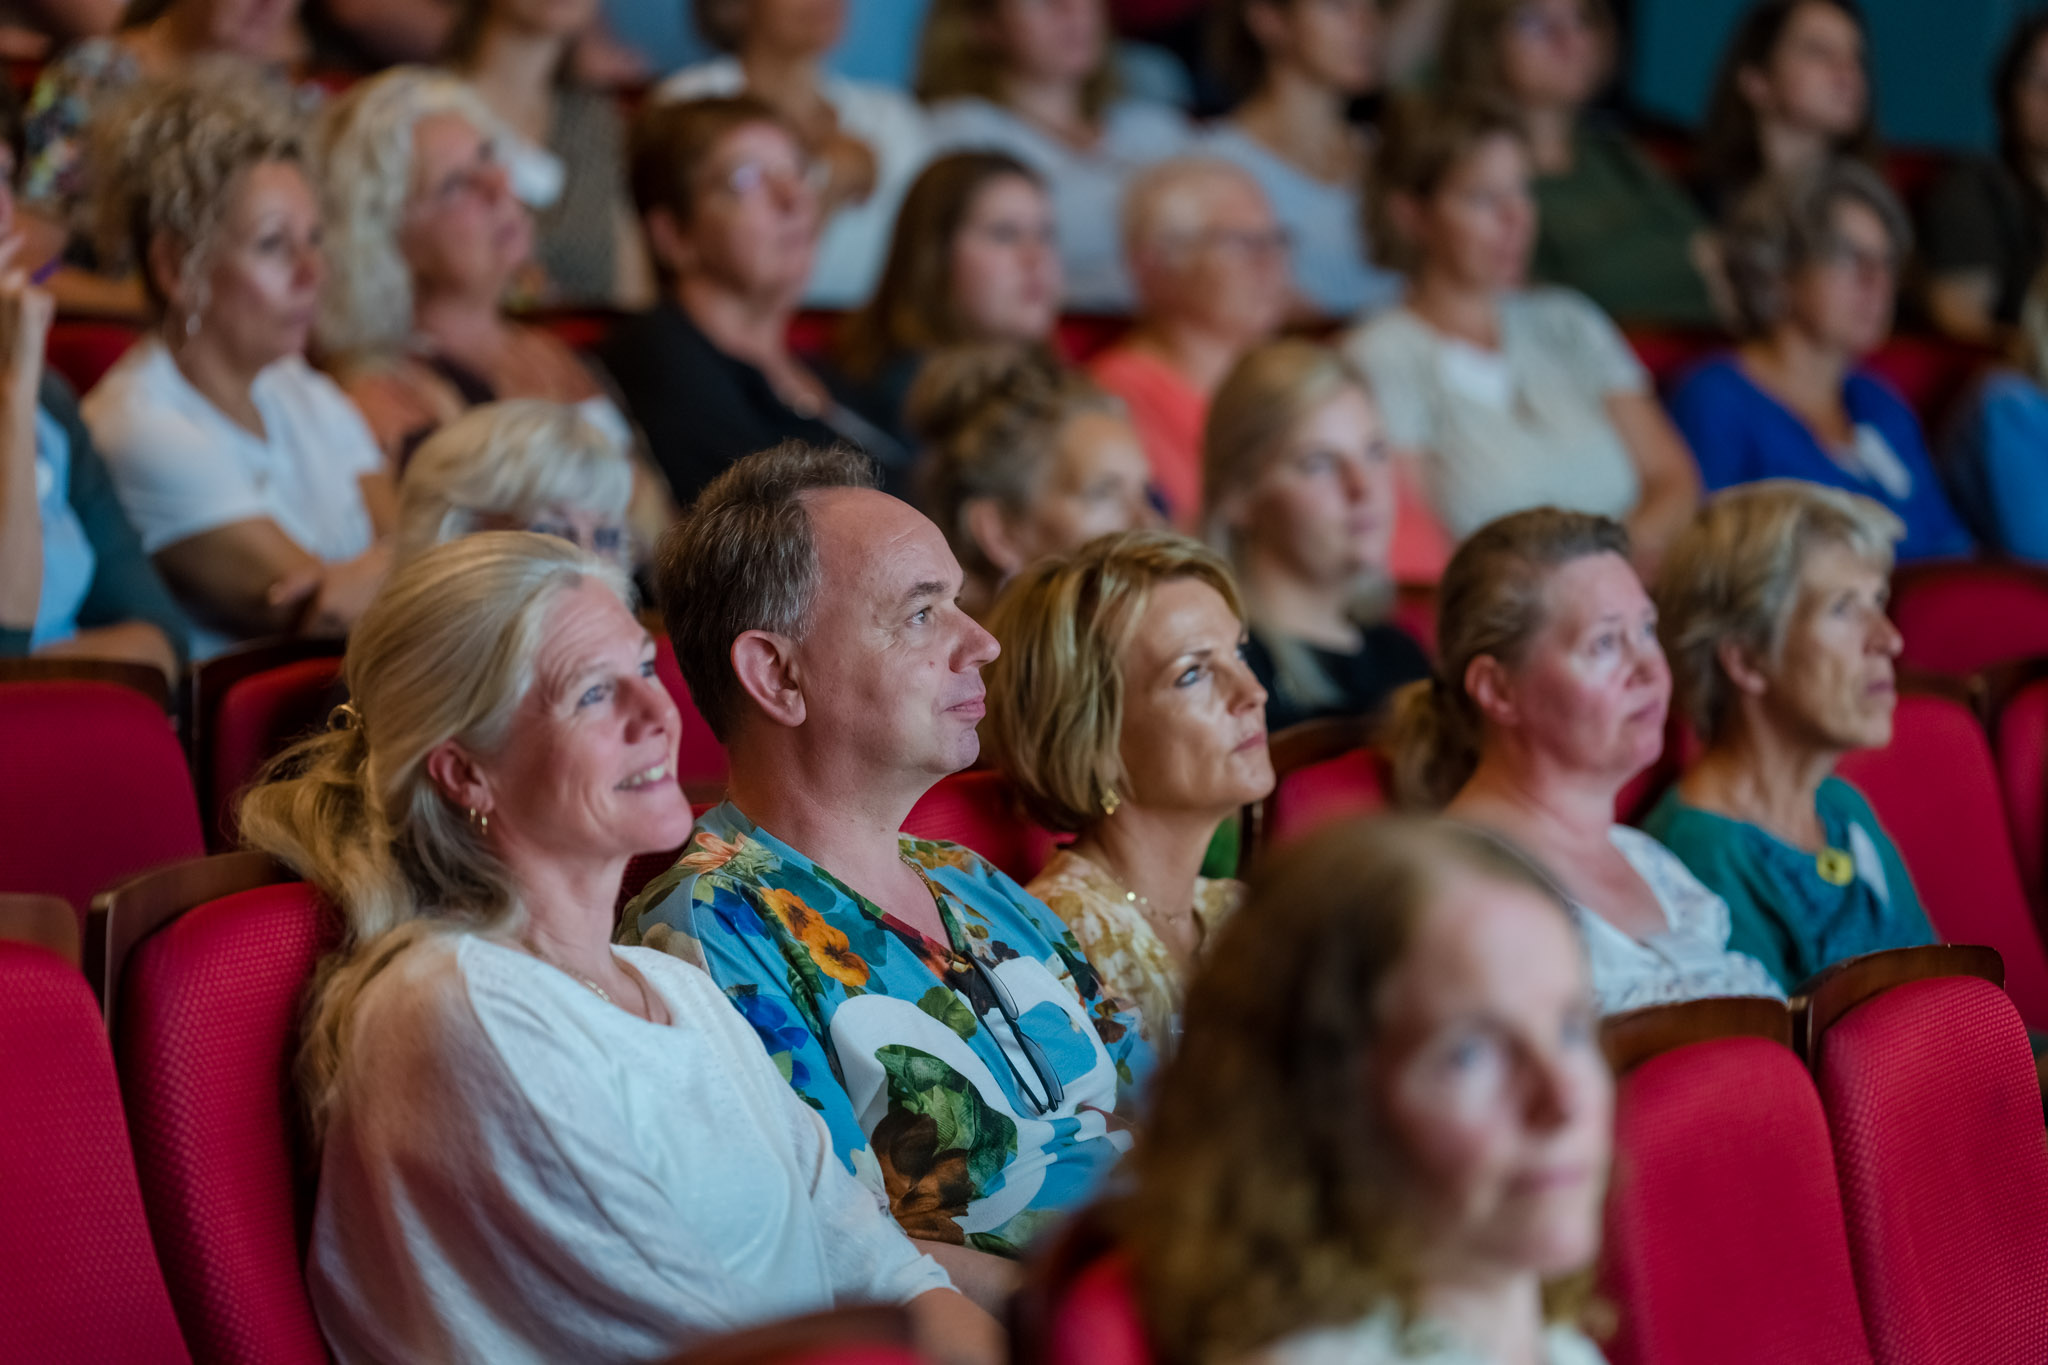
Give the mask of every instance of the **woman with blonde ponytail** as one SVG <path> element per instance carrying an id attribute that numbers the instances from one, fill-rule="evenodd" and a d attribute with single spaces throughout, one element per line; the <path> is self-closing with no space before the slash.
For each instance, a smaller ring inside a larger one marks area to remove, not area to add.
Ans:
<path id="1" fill-rule="evenodd" d="M 1607 517 L 1546 507 L 1513 514 L 1480 527 L 1454 554 L 1442 580 L 1438 607 L 1439 659 L 1433 675 L 1396 695 L 1389 733 L 1398 800 L 1505 834 L 1546 864 L 1570 898 L 1592 961 L 1594 989 L 1604 1013 L 1711 995 L 1783 995 L 1761 963 L 1728 949 L 1730 910 L 1654 838 L 1614 822 L 1621 789 L 1661 754 L 1672 679 L 1658 641 L 1655 609 L 1630 563 L 1628 533 Z"/>
<path id="2" fill-rule="evenodd" d="M 344 670 L 351 697 L 330 729 L 282 756 L 240 810 L 246 840 L 293 866 L 343 908 L 347 939 L 320 974 L 310 1005 L 300 1078 L 323 1151 L 307 1280 L 316 1312 L 337 1361 L 637 1361 L 663 1359 L 713 1332 L 856 1298 L 907 1301 L 948 1359 L 980 1361 L 994 1325 L 958 1296 L 835 1159 L 823 1123 L 794 1097 L 746 1023 L 698 968 L 656 950 L 612 948 L 613 904 L 627 859 L 683 840 L 691 815 L 673 774 L 679 723 L 617 569 L 561 539 L 525 532 L 485 532 L 430 549 L 398 570 L 356 627 Z"/>

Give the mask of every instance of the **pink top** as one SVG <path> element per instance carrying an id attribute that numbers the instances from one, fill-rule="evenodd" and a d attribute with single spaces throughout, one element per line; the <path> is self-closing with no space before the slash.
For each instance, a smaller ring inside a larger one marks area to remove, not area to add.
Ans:
<path id="1" fill-rule="evenodd" d="M 1202 438 L 1209 397 L 1161 359 L 1149 353 L 1119 344 L 1099 354 L 1087 367 L 1097 385 L 1123 400 L 1151 467 L 1154 482 L 1165 499 L 1174 527 L 1190 533 L 1199 530 L 1202 496 Z"/>

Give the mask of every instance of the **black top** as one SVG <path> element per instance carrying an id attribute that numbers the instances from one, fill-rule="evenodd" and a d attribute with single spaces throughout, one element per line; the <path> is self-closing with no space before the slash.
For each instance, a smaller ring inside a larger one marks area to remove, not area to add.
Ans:
<path id="1" fill-rule="evenodd" d="M 1923 253 L 1931 275 L 1982 271 L 1995 280 L 1995 319 L 2008 325 L 2017 322 L 2026 293 L 2048 250 L 2048 202 L 1997 159 L 1978 158 L 1960 162 L 1945 175 L 1928 201 L 1925 211 Z"/>
<path id="2" fill-rule="evenodd" d="M 885 482 L 908 463 L 895 441 L 853 412 L 835 392 L 834 406 L 818 417 L 805 416 L 783 403 L 761 370 L 718 349 L 679 306 L 666 299 L 649 311 L 622 320 L 596 351 L 613 378 L 679 506 L 688 507 L 701 489 L 737 459 L 794 438 L 821 446 L 843 441 L 861 448 L 884 467 Z"/>
<path id="3" fill-rule="evenodd" d="M 1265 715 L 1269 733 L 1275 734 L 1299 722 L 1328 716 L 1369 715 L 1381 709 L 1392 692 L 1405 684 L 1429 677 L 1432 665 L 1419 645 L 1403 630 L 1389 623 L 1364 626 L 1361 648 L 1347 655 L 1304 644 L 1300 646 L 1341 695 L 1341 700 L 1321 706 L 1290 696 L 1279 682 L 1272 652 L 1255 629 L 1246 647 L 1246 660 L 1269 694 Z"/>

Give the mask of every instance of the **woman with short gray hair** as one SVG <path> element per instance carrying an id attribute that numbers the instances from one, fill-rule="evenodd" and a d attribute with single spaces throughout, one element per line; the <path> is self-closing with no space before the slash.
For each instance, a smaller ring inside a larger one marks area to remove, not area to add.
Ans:
<path id="1" fill-rule="evenodd" d="M 1685 380 L 1672 399 L 1672 415 L 1692 448 L 1709 490 L 1779 476 L 1830 485 L 1880 501 L 1905 523 L 1897 554 L 1901 560 L 1970 553 L 1973 539 L 1950 504 L 1935 473 L 1919 419 L 1888 384 L 1861 364 L 1890 334 L 1900 265 L 1912 243 L 1905 213 L 1879 175 L 1858 162 L 1838 159 L 1801 178 L 1765 181 L 1743 200 L 1723 231 L 1724 258 L 1743 338 L 1736 350 L 1706 363 Z"/>
<path id="2" fill-rule="evenodd" d="M 1706 751 L 1644 824 L 1731 908 L 1730 948 L 1761 961 L 1788 993 L 1831 962 L 1869 951 L 1928 943 L 1934 937 L 1906 866 L 1864 797 L 1832 772 L 1843 754 L 1889 744 L 1896 698 L 1893 663 L 1902 639 L 1886 615 L 1893 544 L 1905 529 L 1899 519 L 1872 498 L 1789 480 L 1771 480 L 1728 491 L 1713 499 L 1675 543 L 1656 586 L 1660 631 L 1685 715 Z"/>

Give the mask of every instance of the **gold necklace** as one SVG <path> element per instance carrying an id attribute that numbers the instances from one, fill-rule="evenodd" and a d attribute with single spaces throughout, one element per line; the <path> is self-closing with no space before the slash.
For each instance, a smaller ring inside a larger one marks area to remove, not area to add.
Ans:
<path id="1" fill-rule="evenodd" d="M 539 960 L 561 972 L 588 989 L 608 1004 L 613 1003 L 613 998 L 597 983 L 562 964 L 530 943 L 523 943 L 528 951 Z"/>

